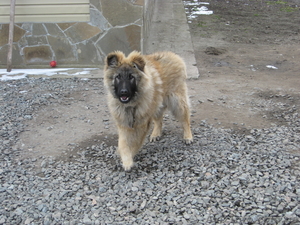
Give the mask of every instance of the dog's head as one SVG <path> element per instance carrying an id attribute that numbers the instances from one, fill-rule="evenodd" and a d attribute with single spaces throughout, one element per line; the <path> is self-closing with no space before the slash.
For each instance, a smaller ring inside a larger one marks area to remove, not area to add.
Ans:
<path id="1" fill-rule="evenodd" d="M 106 57 L 105 64 L 105 75 L 106 85 L 111 86 L 111 91 L 115 98 L 118 98 L 120 102 L 125 104 L 128 103 L 134 99 L 138 92 L 138 84 L 142 77 L 145 65 L 145 61 L 143 57 L 140 53 L 135 51 L 130 54 L 126 59 L 125 55 L 121 52 L 118 51 L 111 53 Z"/>

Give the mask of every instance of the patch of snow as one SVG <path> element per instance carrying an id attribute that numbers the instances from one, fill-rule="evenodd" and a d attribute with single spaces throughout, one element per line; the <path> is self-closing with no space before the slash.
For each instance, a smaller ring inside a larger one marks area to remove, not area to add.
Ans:
<path id="1" fill-rule="evenodd" d="M 184 1 L 184 5 L 190 6 L 203 5 L 208 5 L 211 3 L 205 2 L 190 2 Z"/>
<path id="2" fill-rule="evenodd" d="M 200 6 L 202 7 L 198 7 L 197 10 L 196 10 L 191 14 L 196 15 L 209 15 L 213 14 L 213 11 L 211 10 L 207 10 L 209 9 L 205 6 Z"/>
<path id="3" fill-rule="evenodd" d="M 23 79 L 27 77 L 29 75 L 39 75 L 45 76 L 62 75 L 75 76 L 80 75 L 84 75 L 89 74 L 91 70 L 95 70 L 98 68 L 83 68 L 79 70 L 82 70 L 77 72 L 73 73 L 69 71 L 73 70 L 77 68 L 57 68 L 55 69 L 51 68 L 49 69 L 14 69 L 10 72 L 7 72 L 6 69 L 0 69 L 0 81 L 12 80 Z"/>
<path id="4" fill-rule="evenodd" d="M 191 23 L 190 20 L 194 19 L 195 18 L 199 15 L 209 15 L 213 14 L 213 11 L 208 9 L 207 5 L 211 4 L 207 2 L 194 2 L 184 1 L 184 4 L 186 7 L 186 13 L 190 15 L 187 16 L 189 21 L 188 22 Z M 192 10 L 189 14 L 189 8 L 187 6 L 193 6 Z"/>
<path id="5" fill-rule="evenodd" d="M 265 67 L 272 69 L 278 69 L 278 68 L 272 65 L 268 65 Z"/>

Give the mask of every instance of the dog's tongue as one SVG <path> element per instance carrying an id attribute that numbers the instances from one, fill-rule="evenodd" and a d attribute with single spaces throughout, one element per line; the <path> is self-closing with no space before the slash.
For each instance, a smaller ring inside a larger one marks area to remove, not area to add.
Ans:
<path id="1" fill-rule="evenodd" d="M 126 96 L 121 96 L 121 100 L 124 101 L 125 101 L 129 98 Z"/>

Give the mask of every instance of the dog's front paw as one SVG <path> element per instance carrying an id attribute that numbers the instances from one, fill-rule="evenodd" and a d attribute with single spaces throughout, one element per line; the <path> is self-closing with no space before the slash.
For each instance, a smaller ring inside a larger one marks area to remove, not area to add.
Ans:
<path id="1" fill-rule="evenodd" d="M 184 141 L 184 143 L 188 145 L 193 143 L 193 138 L 185 138 Z"/>
<path id="2" fill-rule="evenodd" d="M 125 171 L 129 171 L 133 166 L 134 164 L 133 159 L 128 158 L 124 160 L 122 160 L 123 167 Z"/>

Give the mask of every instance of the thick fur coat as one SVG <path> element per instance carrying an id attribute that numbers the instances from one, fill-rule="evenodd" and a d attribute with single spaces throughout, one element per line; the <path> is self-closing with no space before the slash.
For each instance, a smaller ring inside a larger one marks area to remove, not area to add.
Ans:
<path id="1" fill-rule="evenodd" d="M 149 141 L 154 141 L 160 138 L 162 131 L 162 126 L 163 114 L 166 109 L 169 109 L 175 117 L 182 125 L 184 133 L 183 137 L 187 145 L 193 142 L 193 138 L 190 127 L 190 117 L 189 102 L 187 92 L 186 79 L 187 77 L 185 64 L 179 56 L 171 52 L 161 52 L 148 55 L 143 55 L 135 51 L 131 53 L 126 57 L 122 52 L 118 51 L 109 54 L 106 58 L 104 72 L 104 83 L 108 91 L 108 104 L 117 126 L 119 135 L 118 146 L 118 150 L 125 170 L 130 170 L 133 165 L 133 159 L 142 146 L 152 121 L 155 124 Z"/>

